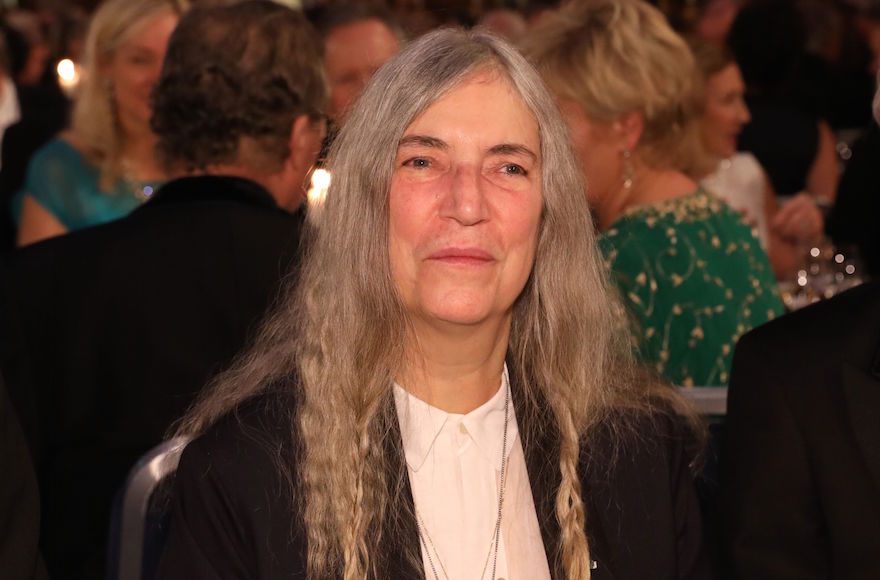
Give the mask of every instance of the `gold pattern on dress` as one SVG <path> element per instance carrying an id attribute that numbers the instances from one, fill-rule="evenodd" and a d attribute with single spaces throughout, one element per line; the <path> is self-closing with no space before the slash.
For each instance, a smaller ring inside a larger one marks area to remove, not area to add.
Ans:
<path id="1" fill-rule="evenodd" d="M 690 196 L 628 209 L 601 238 L 606 267 L 614 274 L 631 311 L 636 347 L 663 374 L 668 371 L 678 384 L 694 386 L 726 383 L 734 345 L 741 335 L 756 325 L 774 316 L 774 298 L 782 306 L 763 251 L 743 238 L 752 239 L 752 230 L 726 204 L 704 190 L 699 190 Z M 739 277 L 728 286 L 726 279 L 735 272 Z M 733 270 L 718 265 L 733 264 Z"/>

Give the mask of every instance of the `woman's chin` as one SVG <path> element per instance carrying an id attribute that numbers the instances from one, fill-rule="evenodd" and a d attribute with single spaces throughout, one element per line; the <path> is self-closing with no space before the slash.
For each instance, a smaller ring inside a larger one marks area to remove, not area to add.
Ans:
<path id="1" fill-rule="evenodd" d="M 491 304 L 487 304 L 481 297 L 460 297 L 456 299 L 449 299 L 433 304 L 426 304 L 419 317 L 436 327 L 453 329 L 457 327 L 466 328 L 478 327 L 493 320 L 496 316 Z"/>

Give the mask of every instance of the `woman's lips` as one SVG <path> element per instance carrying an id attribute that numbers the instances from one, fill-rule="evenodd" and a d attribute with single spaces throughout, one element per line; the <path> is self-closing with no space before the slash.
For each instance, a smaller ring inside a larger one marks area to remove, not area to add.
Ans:
<path id="1" fill-rule="evenodd" d="M 494 256 L 490 253 L 484 250 L 477 248 L 444 248 L 429 255 L 427 259 L 432 261 L 436 261 L 447 264 L 468 265 L 482 265 L 494 261 Z"/>

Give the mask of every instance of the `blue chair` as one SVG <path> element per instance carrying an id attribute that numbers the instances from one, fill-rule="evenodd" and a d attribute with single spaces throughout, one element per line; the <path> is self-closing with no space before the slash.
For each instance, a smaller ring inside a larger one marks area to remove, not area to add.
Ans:
<path id="1" fill-rule="evenodd" d="M 714 386 L 712 387 L 678 387 L 679 392 L 691 401 L 702 415 L 707 416 L 726 416 L 727 404 L 728 386 Z"/>
<path id="2" fill-rule="evenodd" d="M 108 551 L 107 580 L 154 580 L 170 521 L 167 498 L 156 491 L 163 490 L 162 485 L 176 470 L 182 452 L 188 442 L 188 438 L 178 437 L 166 441 L 155 447 L 142 457 L 132 469 L 114 503 Z"/>

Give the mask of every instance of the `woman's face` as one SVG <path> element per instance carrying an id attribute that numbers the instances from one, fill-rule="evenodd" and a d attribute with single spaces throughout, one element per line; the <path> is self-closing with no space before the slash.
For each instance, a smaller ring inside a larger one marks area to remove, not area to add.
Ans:
<path id="1" fill-rule="evenodd" d="M 707 150 L 714 155 L 725 158 L 732 156 L 737 151 L 737 140 L 743 126 L 750 121 L 750 114 L 743 98 L 745 87 L 739 68 L 736 64 L 732 63 L 708 78 L 706 84 L 706 95 L 705 112 L 701 122 L 702 139 Z"/>
<path id="2" fill-rule="evenodd" d="M 170 10 L 157 14 L 138 27 L 117 49 L 108 66 L 107 76 L 113 85 L 119 119 L 124 129 L 131 131 L 141 131 L 149 127 L 151 112 L 151 93 L 159 77 L 169 39 L 178 21 L 178 16 Z"/>
<path id="3" fill-rule="evenodd" d="M 578 158 L 587 189 L 588 200 L 593 209 L 602 206 L 609 196 L 614 195 L 622 184 L 622 154 L 621 143 L 612 124 L 591 120 L 578 103 L 567 99 L 558 99 L 558 104 L 568 127 L 574 150 Z"/>
<path id="4" fill-rule="evenodd" d="M 505 79 L 491 73 L 478 73 L 440 98 L 411 123 L 398 144 L 390 190 L 390 257 L 394 277 L 406 308 L 415 321 L 442 328 L 477 325 L 509 316 L 513 303 L 525 285 L 533 265 L 542 205 L 540 141 L 535 117 Z"/>

